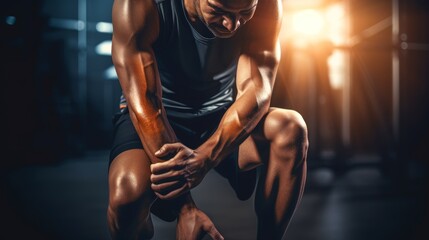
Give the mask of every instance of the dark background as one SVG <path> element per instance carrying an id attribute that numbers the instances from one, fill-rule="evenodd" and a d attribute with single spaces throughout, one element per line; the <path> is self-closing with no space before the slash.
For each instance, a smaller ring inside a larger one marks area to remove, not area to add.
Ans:
<path id="1" fill-rule="evenodd" d="M 393 235 L 401 239 L 420 239 L 428 222 L 427 200 L 429 129 L 429 36 L 427 28 L 429 21 L 429 3 L 424 0 L 375 1 L 367 0 L 348 0 L 353 36 L 363 36 L 357 45 L 349 46 L 318 46 L 305 52 L 312 60 L 314 81 L 294 85 L 291 53 L 296 51 L 286 43 L 282 45 L 282 57 L 272 105 L 298 110 L 307 121 L 310 136 L 308 193 L 327 194 L 326 189 L 340 184 L 345 192 L 356 192 L 352 185 L 341 185 L 353 170 L 375 169 L 378 177 L 388 182 L 388 191 L 376 188 L 370 182 L 362 188 L 376 195 L 373 199 L 383 199 L 385 206 L 399 197 L 411 196 L 411 200 L 404 201 L 403 212 L 396 206 L 379 213 L 376 223 L 396 219 L 395 225 L 388 225 L 383 231 L 392 233 L 373 239 L 391 239 Z M 27 231 L 31 234 L 59 235 L 81 220 L 75 219 L 63 225 L 47 227 L 49 221 L 30 208 L 39 194 L 50 200 L 49 194 L 60 194 L 51 190 L 31 192 L 32 184 L 55 184 L 56 178 L 64 179 L 63 174 L 33 178 L 37 172 L 50 167 L 83 162 L 97 162 L 106 163 L 112 135 L 111 119 L 118 106 L 120 87 L 116 78 L 108 75 L 108 69 L 112 67 L 111 56 L 97 54 L 95 46 L 111 38 L 111 34 L 97 31 L 97 22 L 111 23 L 111 1 L 87 0 L 15 0 L 2 2 L 0 13 L 0 49 L 2 61 L 0 67 L 2 114 L 2 156 L 0 162 L 2 186 L 1 203 L 7 211 L 0 230 L 13 234 Z M 350 53 L 350 89 L 347 94 L 329 87 L 326 63 L 326 59 L 336 47 Z M 83 163 L 81 170 L 77 169 L 68 177 L 80 179 L 84 176 L 99 176 L 96 183 L 92 182 L 95 190 L 100 183 L 103 192 L 97 199 L 105 202 L 105 169 L 94 166 L 91 173 Z M 297 222 L 290 231 L 299 239 L 306 226 L 312 226 L 314 231 L 320 231 L 321 225 L 310 216 L 308 221 L 303 215 L 297 215 Z M 392 25 L 366 38 L 365 31 L 389 16 L 398 23 L 399 32 L 394 34 Z M 60 192 L 76 189 L 75 196 L 59 198 L 72 202 L 79 201 L 79 186 L 59 186 Z M 326 185 L 311 175 L 321 169 L 330 173 Z M 40 198 L 41 204 L 53 219 L 53 209 L 59 209 Z M 356 181 L 365 181 L 373 175 L 363 172 Z M 106 236 L 90 235 L 91 231 L 85 237 L 92 239 L 102 239 Z M 361 195 L 347 196 L 354 201 L 359 201 Z M 361 233 L 372 226 L 362 226 L 357 232 Z M 352 239 L 313 237 L 305 239 Z M 331 232 L 336 236 L 348 236 L 339 234 L 335 229 Z M 104 221 L 98 225 L 104 233 Z M 339 212 L 333 211 L 331 217 L 339 216 Z M 404 231 L 398 231 L 399 226 L 406 226 Z M 405 211 L 408 217 L 400 218 Z M 399 7 L 394 13 L 394 3 Z M 347 226 L 354 226 L 350 219 Z"/>

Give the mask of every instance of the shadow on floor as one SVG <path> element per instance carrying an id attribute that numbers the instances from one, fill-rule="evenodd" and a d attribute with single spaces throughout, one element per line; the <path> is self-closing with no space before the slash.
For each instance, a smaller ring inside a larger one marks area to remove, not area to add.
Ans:
<path id="1" fill-rule="evenodd" d="M 395 240 L 412 240 L 429 239 L 426 229 L 429 224 L 428 196 L 426 175 L 406 181 L 396 181 L 383 175 L 377 168 L 365 167 L 352 170 L 341 176 L 336 176 L 327 168 L 314 169 L 308 172 L 307 185 L 302 202 L 295 214 L 286 236 L 292 240 L 380 240 L 384 239 Z M 1 173 L 0 194 L 0 202 L 2 217 L 2 223 L 0 229 L 0 239 L 70 239 L 91 240 L 110 239 L 106 226 L 107 186 L 107 151 L 88 152 L 84 157 L 70 158 L 56 164 L 21 167 Z M 237 200 L 227 181 L 214 172 L 210 172 L 202 183 L 192 191 L 197 205 L 210 216 L 227 240 L 255 240 L 257 220 L 253 210 L 253 198 L 246 201 Z M 166 223 L 154 217 L 155 231 L 155 240 L 175 239 L 175 223 Z"/>

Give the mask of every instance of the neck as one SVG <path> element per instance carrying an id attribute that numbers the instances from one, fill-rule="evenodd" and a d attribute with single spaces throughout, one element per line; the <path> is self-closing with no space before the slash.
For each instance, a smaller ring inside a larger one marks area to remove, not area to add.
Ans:
<path id="1" fill-rule="evenodd" d="M 182 0 L 183 2 L 184 8 L 187 15 L 188 20 L 192 23 L 194 23 L 198 20 L 199 21 L 198 13 L 197 13 L 195 4 L 195 0 Z"/>
<path id="2" fill-rule="evenodd" d="M 203 22 L 204 21 L 200 18 L 201 14 L 198 10 L 198 8 L 199 0 L 182 0 L 184 5 L 185 12 L 187 15 L 188 20 L 190 23 L 194 28 L 196 30 L 201 34 L 205 36 L 209 36 L 212 35 L 212 34 Z"/>

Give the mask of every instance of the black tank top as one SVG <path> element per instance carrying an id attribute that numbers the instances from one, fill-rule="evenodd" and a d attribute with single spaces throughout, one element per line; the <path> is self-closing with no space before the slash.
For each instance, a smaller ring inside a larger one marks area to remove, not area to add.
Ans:
<path id="1" fill-rule="evenodd" d="M 160 31 L 158 39 L 153 46 L 158 66 L 163 92 L 163 103 L 168 115 L 176 117 L 193 117 L 205 115 L 228 106 L 233 102 L 235 95 L 235 79 L 238 59 L 240 52 L 241 33 L 237 32 L 233 37 L 227 39 L 217 38 L 213 36 L 204 36 L 195 30 L 188 20 L 182 0 L 154 0 L 157 4 L 160 20 Z"/>

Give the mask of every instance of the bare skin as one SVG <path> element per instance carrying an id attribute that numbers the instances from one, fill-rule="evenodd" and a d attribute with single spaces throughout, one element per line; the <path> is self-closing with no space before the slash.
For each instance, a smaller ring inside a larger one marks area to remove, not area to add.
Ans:
<path id="1" fill-rule="evenodd" d="M 224 239 L 207 215 L 197 208 L 189 191 L 200 183 L 208 171 L 219 164 L 225 156 L 238 149 L 239 153 L 239 168 L 244 171 L 260 166 L 262 174 L 256 190 L 255 207 L 258 218 L 258 239 L 282 239 L 295 210 L 299 203 L 303 193 L 306 176 L 306 156 L 308 147 L 307 130 L 305 123 L 301 116 L 295 111 L 270 107 L 271 96 L 280 56 L 279 33 L 282 16 L 281 0 L 232 0 L 184 0 L 185 9 L 192 24 L 200 31 L 210 31 L 218 38 L 228 38 L 240 31 L 245 32 L 247 41 L 242 43 L 243 51 L 238 60 L 236 82 L 238 92 L 235 101 L 227 110 L 213 135 L 194 150 L 178 142 L 169 123 L 161 101 L 162 93 L 158 70 L 152 45 L 157 38 L 159 31 L 157 10 L 152 0 L 115 0 L 112 13 L 114 30 L 112 41 L 112 56 L 124 95 L 127 100 L 130 116 L 145 149 L 134 149 L 123 152 L 114 159 L 109 171 L 109 196 L 108 221 L 112 239 L 150 239 L 153 234 L 153 226 L 150 216 L 150 209 L 156 201 L 172 200 L 178 202 L 176 235 L 178 239 L 200 239 L 207 233 L 214 239 Z"/>

